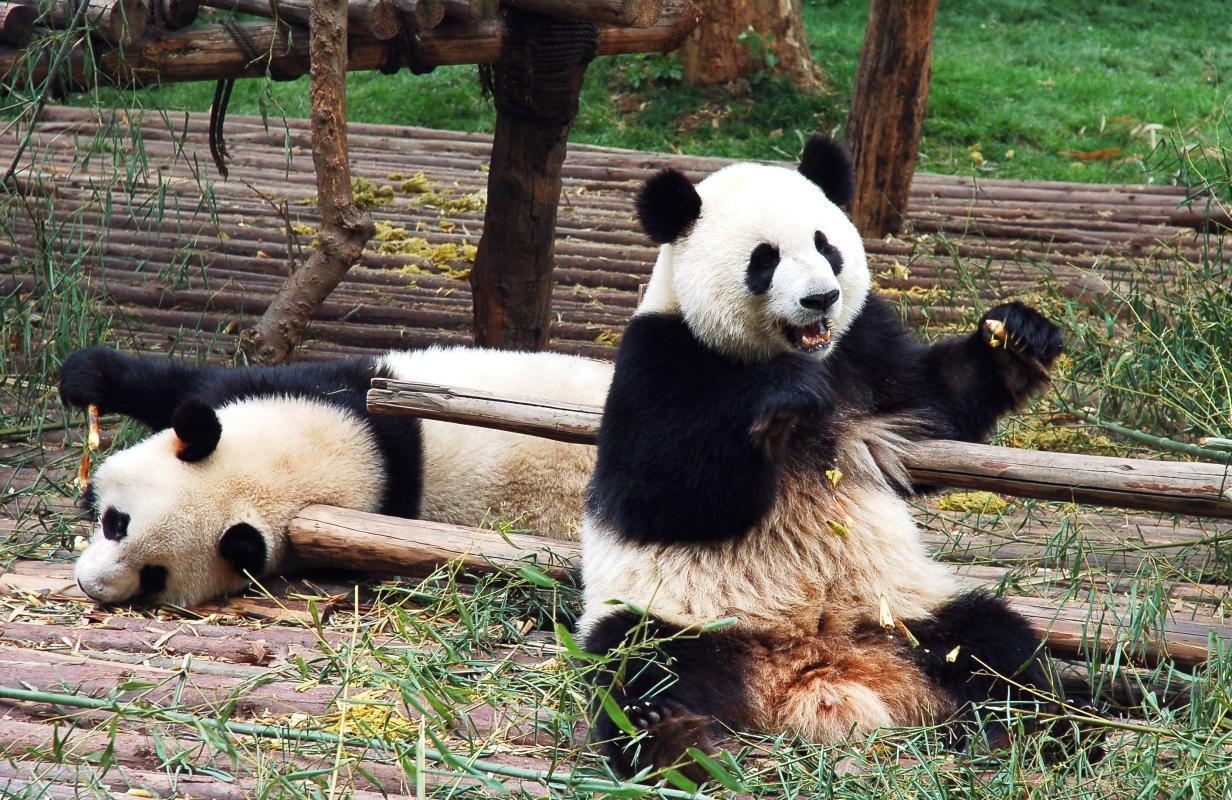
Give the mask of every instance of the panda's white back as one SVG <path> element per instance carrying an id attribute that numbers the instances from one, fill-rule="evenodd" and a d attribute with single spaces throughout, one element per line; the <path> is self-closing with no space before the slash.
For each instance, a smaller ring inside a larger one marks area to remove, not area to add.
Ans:
<path id="1" fill-rule="evenodd" d="M 421 516 L 432 521 L 473 525 L 477 519 L 504 522 L 537 533 L 575 538 L 585 493 L 594 462 L 595 448 L 474 426 L 425 420 L 422 425 L 424 491 L 421 500 Z M 525 353 L 456 347 L 431 347 L 423 350 L 389 353 L 383 363 L 396 379 L 531 397 L 567 403 L 602 405 L 612 375 L 611 363 L 551 352 Z"/>

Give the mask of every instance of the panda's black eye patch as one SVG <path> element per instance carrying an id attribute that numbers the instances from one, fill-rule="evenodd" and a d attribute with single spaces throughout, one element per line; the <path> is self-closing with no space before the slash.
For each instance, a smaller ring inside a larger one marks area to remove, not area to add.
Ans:
<path id="1" fill-rule="evenodd" d="M 818 253 L 825 257 L 830 264 L 833 272 L 836 276 L 842 271 L 843 265 L 843 260 L 841 255 L 837 249 L 829 243 L 827 237 L 820 231 L 816 231 L 814 237 L 814 243 Z"/>
<path id="2" fill-rule="evenodd" d="M 126 537 L 130 520 L 130 516 L 112 507 L 108 507 L 103 514 L 101 520 L 104 537 L 112 541 L 120 541 Z"/>
<path id="3" fill-rule="evenodd" d="M 746 273 L 745 283 L 750 292 L 756 295 L 766 292 L 769 288 L 773 279 L 774 272 L 780 261 L 780 253 L 777 247 L 766 243 L 761 243 L 752 251 Z"/>
<path id="4" fill-rule="evenodd" d="M 166 587 L 168 571 L 164 566 L 147 564 L 141 568 L 139 575 L 140 585 L 140 591 L 142 595 L 153 596 L 163 591 Z"/>

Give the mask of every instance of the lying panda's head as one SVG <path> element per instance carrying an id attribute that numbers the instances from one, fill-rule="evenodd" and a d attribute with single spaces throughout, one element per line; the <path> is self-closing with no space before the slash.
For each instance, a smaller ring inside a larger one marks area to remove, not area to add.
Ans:
<path id="1" fill-rule="evenodd" d="M 798 170 L 748 163 L 734 164 L 717 171 L 695 186 L 675 169 L 658 173 L 643 186 L 637 201 L 638 220 L 649 237 L 662 246 L 639 313 L 681 313 L 698 340 L 715 350 L 745 361 L 760 361 L 791 349 L 825 356 L 860 311 L 869 293 L 870 279 L 861 236 L 841 208 L 854 192 L 852 165 L 846 152 L 829 138 L 817 136 L 807 143 Z"/>
<path id="2" fill-rule="evenodd" d="M 190 605 L 243 587 L 249 582 L 245 573 L 258 577 L 280 566 L 287 555 L 286 527 L 294 514 L 312 502 L 375 510 L 385 486 L 380 458 L 367 427 L 347 411 L 318 401 L 289 398 L 259 398 L 235 402 L 216 410 L 191 399 L 176 410 L 172 428 L 156 433 L 134 446 L 109 456 L 99 467 L 90 485 L 96 524 L 89 544 L 76 563 L 75 576 L 81 589 L 96 602 Z"/>

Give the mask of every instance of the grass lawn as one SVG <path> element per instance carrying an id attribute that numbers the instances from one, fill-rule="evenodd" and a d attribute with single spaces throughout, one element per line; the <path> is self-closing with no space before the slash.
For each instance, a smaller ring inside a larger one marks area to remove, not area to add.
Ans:
<path id="1" fill-rule="evenodd" d="M 922 146 L 922 170 L 1003 177 L 1104 182 L 1167 180 L 1170 161 L 1147 159 L 1156 141 L 1171 130 L 1212 139 L 1228 109 L 1232 59 L 1232 4 L 1224 0 L 1191 0 L 1187 2 L 1097 2 L 1093 0 L 992 0 L 941 4 L 937 23 L 931 96 Z M 816 60 L 828 78 L 829 92 L 812 98 L 760 75 L 737 89 L 705 90 L 682 84 L 674 56 L 599 58 L 589 71 L 573 141 L 646 149 L 742 157 L 795 157 L 802 137 L 818 129 L 842 131 L 867 14 L 867 3 L 856 0 L 804 0 L 806 25 Z M 490 103 L 480 95 L 475 66 L 440 68 L 428 76 L 355 73 L 349 79 L 351 120 L 490 132 L 495 117 Z M 247 80 L 237 87 L 232 110 L 238 113 L 308 114 L 307 78 L 286 85 Z M 144 94 L 147 105 L 207 111 L 214 86 L 203 83 L 172 86 Z"/>

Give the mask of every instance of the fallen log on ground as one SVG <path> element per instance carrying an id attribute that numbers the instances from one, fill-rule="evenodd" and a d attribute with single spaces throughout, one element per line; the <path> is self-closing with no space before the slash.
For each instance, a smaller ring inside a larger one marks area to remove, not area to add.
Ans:
<path id="1" fill-rule="evenodd" d="M 1034 499 L 1084 503 L 1217 518 L 1232 518 L 1232 466 L 1200 462 L 1155 461 L 1039 451 L 942 440 L 914 441 L 903 460 L 917 484 L 985 490 Z M 376 379 L 368 395 L 368 409 L 374 413 L 397 414 L 475 425 L 569 442 L 593 444 L 597 439 L 601 413 L 600 407 L 562 404 L 449 387 Z"/>
<path id="2" fill-rule="evenodd" d="M 260 77 L 268 72 L 286 80 L 307 74 L 309 68 L 308 37 L 265 22 L 245 22 L 232 26 L 237 35 L 220 25 L 198 26 L 170 33 L 157 40 L 139 40 L 122 49 L 97 53 L 83 42 L 73 46 L 60 75 L 64 90 L 88 90 L 97 85 L 115 85 L 129 88 L 166 83 Z M 493 63 L 500 58 L 505 27 L 501 19 L 470 21 L 449 20 L 417 34 L 414 53 L 423 67 Z M 598 27 L 597 55 L 615 55 L 645 52 L 667 52 L 678 47 L 698 23 L 699 12 L 688 0 L 668 0 L 658 21 L 648 28 Z M 349 37 L 348 71 L 376 71 L 391 63 L 390 42 L 357 35 Z M 24 70 L 28 80 L 45 80 L 50 66 L 49 55 L 0 46 L 0 78 L 13 78 L 15 70 Z M 251 59 L 235 36 L 245 39 L 262 58 Z"/>
<path id="3" fill-rule="evenodd" d="M 484 572 L 500 568 L 516 570 L 528 565 L 557 579 L 571 579 L 580 560 L 579 543 L 534 536 L 517 535 L 416 520 L 403 519 L 316 504 L 303 509 L 289 524 L 289 537 L 295 554 L 307 564 L 356 569 L 372 574 L 421 575 L 446 562 L 458 560 L 471 572 Z M 1124 635 L 1131 627 L 1118 618 L 1119 609 L 1092 609 L 1087 603 L 1061 604 L 1042 598 L 1010 597 L 1010 604 L 1026 617 L 1054 655 L 1095 660 L 1122 650 L 1127 663 L 1154 664 L 1166 658 L 1187 666 L 1203 663 L 1212 631 L 1222 640 L 1232 639 L 1232 627 L 1209 621 L 1170 619 L 1145 633 L 1141 639 L 1126 642 Z"/>

